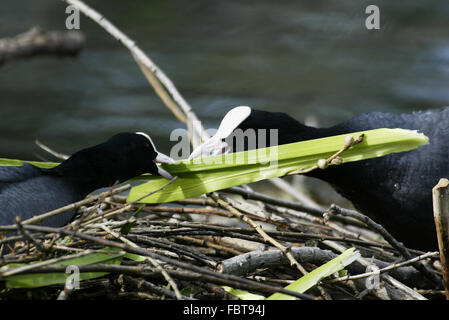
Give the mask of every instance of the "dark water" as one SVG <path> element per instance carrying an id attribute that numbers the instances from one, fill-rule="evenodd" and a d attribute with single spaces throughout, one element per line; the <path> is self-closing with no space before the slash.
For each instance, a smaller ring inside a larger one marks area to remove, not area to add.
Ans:
<path id="1" fill-rule="evenodd" d="M 449 104 L 449 3 L 445 1 L 375 1 L 381 12 L 381 30 L 369 32 L 365 27 L 365 8 L 373 1 L 278 1 L 260 0 L 256 2 L 244 1 L 152 1 L 136 0 L 94 1 L 89 2 L 127 34 L 167 73 L 207 127 L 216 127 L 221 116 L 232 106 L 243 105 L 287 112 L 300 120 L 315 119 L 320 125 L 331 125 L 359 113 L 371 111 L 402 111 L 431 108 Z M 119 131 L 145 131 L 150 133 L 161 151 L 167 152 L 174 142 L 168 142 L 170 131 L 181 126 L 154 94 L 127 50 L 86 17 L 81 16 L 81 30 L 87 35 L 87 46 L 80 56 L 73 58 L 45 57 L 9 62 L 0 67 L 0 156 L 35 160 L 37 153 L 46 154 L 33 144 L 36 138 L 61 152 L 71 153 L 83 147 L 98 143 Z M 0 23 L 0 37 L 11 36 L 38 25 L 47 30 L 65 28 L 65 4 L 58 0 L 1 0 Z"/>

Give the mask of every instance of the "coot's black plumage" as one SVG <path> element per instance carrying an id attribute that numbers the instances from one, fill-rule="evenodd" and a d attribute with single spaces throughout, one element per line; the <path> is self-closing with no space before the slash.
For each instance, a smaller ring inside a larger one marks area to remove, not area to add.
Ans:
<path id="1" fill-rule="evenodd" d="M 21 166 L 0 166 L 0 225 L 13 224 L 17 215 L 24 220 L 32 217 L 80 200 L 96 189 L 110 186 L 117 182 L 122 182 L 144 173 L 158 174 L 170 179 L 170 174 L 157 166 L 155 162 L 172 162 L 173 160 L 157 151 L 150 137 L 142 133 L 119 133 L 103 143 L 77 152 L 59 165 L 50 169 L 42 169 L 29 164 Z M 65 225 L 73 216 L 75 212 L 71 211 L 53 217 L 43 222 L 44 225 L 58 227 Z"/>
<path id="2" fill-rule="evenodd" d="M 286 144 L 306 140 L 378 128 L 400 128 L 417 130 L 429 137 L 429 144 L 408 152 L 392 154 L 378 158 L 343 164 L 339 166 L 331 166 L 324 170 L 315 170 L 308 175 L 328 182 L 341 194 L 352 202 L 357 209 L 368 215 L 381 224 L 396 237 L 410 247 L 427 250 L 437 249 L 437 241 L 433 219 L 432 198 L 432 189 L 442 177 L 449 177 L 449 106 L 439 109 L 402 114 L 375 112 L 360 115 L 329 128 L 316 128 L 303 125 L 285 113 L 264 111 L 251 109 L 245 120 L 237 126 L 241 129 L 278 129 L 278 144 Z"/>

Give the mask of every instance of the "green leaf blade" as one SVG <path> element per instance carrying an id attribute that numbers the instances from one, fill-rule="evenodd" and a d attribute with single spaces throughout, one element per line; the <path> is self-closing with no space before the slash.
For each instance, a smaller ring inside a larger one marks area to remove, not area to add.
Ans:
<path id="1" fill-rule="evenodd" d="M 164 203 L 198 196 L 207 193 L 239 185 L 276 177 L 283 176 L 292 171 L 300 169 L 307 169 L 313 167 L 319 159 L 327 158 L 334 154 L 341 149 L 344 143 L 344 139 L 348 134 L 311 140 L 268 148 L 218 156 L 202 158 L 209 163 L 202 163 L 198 160 L 187 161 L 187 159 L 171 165 L 162 166 L 173 175 L 177 175 L 178 179 L 164 189 L 138 202 L 144 203 Z M 341 155 L 343 163 L 379 157 L 391 153 L 409 151 L 429 142 L 427 137 L 415 131 L 400 129 L 377 129 L 349 134 L 355 138 L 364 133 L 365 137 L 362 142 L 346 151 Z M 132 202 L 165 185 L 167 180 L 157 176 L 141 177 L 148 182 L 132 188 L 127 201 Z"/>
<path id="2" fill-rule="evenodd" d="M 314 286 L 320 281 L 325 278 L 333 274 L 338 272 L 356 260 L 360 257 L 360 253 L 353 248 L 349 248 L 340 255 L 309 273 L 305 275 L 293 283 L 284 288 L 298 293 L 303 293 Z M 265 300 L 295 300 L 298 298 L 291 296 L 282 293 L 275 293 Z"/>

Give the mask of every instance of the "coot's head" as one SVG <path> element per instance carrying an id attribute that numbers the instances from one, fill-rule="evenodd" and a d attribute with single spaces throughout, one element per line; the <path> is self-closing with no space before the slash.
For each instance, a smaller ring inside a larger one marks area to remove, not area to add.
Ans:
<path id="1" fill-rule="evenodd" d="M 167 172 L 155 163 L 174 163 L 175 161 L 168 156 L 158 151 L 154 143 L 148 134 L 141 132 L 137 132 L 135 133 L 119 133 L 112 137 L 105 143 L 106 147 L 113 149 L 117 152 L 117 157 L 122 163 L 128 172 L 127 175 L 136 176 L 145 173 L 149 173 L 162 176 L 167 179 L 171 179 L 173 177 Z M 126 177 L 127 180 L 132 177 Z"/>
<path id="2" fill-rule="evenodd" d="M 46 170 L 48 173 L 63 176 L 76 188 L 80 189 L 80 193 L 88 193 L 98 188 L 110 186 L 117 182 L 123 182 L 137 176 L 147 173 L 162 176 L 167 179 L 173 178 L 167 171 L 156 165 L 156 163 L 174 163 L 173 159 L 157 151 L 157 150 L 150 136 L 144 133 L 138 132 L 136 133 L 120 133 L 115 135 L 103 143 L 78 151 L 58 166 L 52 169 Z"/>
<path id="3" fill-rule="evenodd" d="M 201 156 L 217 155 L 224 153 L 239 151 L 252 149 L 260 147 L 267 147 L 301 140 L 301 135 L 308 137 L 307 132 L 302 132 L 304 128 L 308 129 L 297 121 L 285 113 L 260 110 L 253 109 L 247 106 L 240 106 L 232 109 L 225 115 L 216 134 L 211 138 L 196 148 L 189 157 L 190 160 Z M 273 133 L 273 138 L 270 137 Z M 253 141 L 248 140 L 253 139 Z"/>

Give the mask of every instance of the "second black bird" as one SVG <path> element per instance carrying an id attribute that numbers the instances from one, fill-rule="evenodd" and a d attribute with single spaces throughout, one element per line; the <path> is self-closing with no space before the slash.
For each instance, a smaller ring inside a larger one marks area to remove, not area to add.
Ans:
<path id="1" fill-rule="evenodd" d="M 314 170 L 307 175 L 329 182 L 338 192 L 351 201 L 358 210 L 368 215 L 381 224 L 400 241 L 412 248 L 427 250 L 434 250 L 438 248 L 432 209 L 432 189 L 440 179 L 449 176 L 449 107 L 405 114 L 398 114 L 375 112 L 360 115 L 328 128 L 317 128 L 304 125 L 284 113 L 257 110 L 246 107 L 240 107 L 230 110 L 240 114 L 239 120 L 228 121 L 228 125 L 222 123 L 221 127 L 227 128 L 226 135 L 230 133 L 229 127 L 245 130 L 250 129 L 278 129 L 278 145 L 379 128 L 399 128 L 417 130 L 429 137 L 429 144 L 408 152 L 390 154 L 379 158 L 347 163 L 337 166 L 331 166 L 324 170 Z M 202 144 L 213 154 L 221 152 L 212 150 L 215 143 L 219 150 L 223 150 L 223 145 L 213 139 Z M 197 157 L 202 151 L 200 146 L 194 153 Z M 269 140 L 266 145 L 270 145 Z"/>

